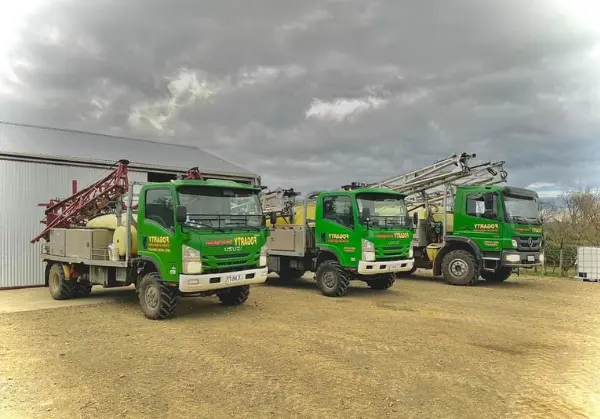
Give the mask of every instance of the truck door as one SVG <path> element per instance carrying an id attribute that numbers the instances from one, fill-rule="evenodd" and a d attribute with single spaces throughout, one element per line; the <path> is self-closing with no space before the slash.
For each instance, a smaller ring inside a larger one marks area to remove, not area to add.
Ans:
<path id="1" fill-rule="evenodd" d="M 142 194 L 138 214 L 138 229 L 139 255 L 155 262 L 159 269 L 163 279 L 174 280 L 177 276 L 178 256 L 181 252 L 175 251 L 181 248 L 181 243 L 175 243 L 175 211 L 173 191 L 168 188 L 147 188 Z"/>
<path id="2" fill-rule="evenodd" d="M 497 251 L 501 250 L 502 224 L 498 218 L 499 212 L 499 201 L 497 193 L 493 192 L 483 193 L 474 192 L 463 195 L 464 213 L 460 215 L 455 213 L 455 218 L 454 235 L 463 236 L 473 239 L 478 245 L 482 251 Z"/>
<path id="3" fill-rule="evenodd" d="M 353 201 L 350 196 L 346 195 L 327 194 L 320 197 L 317 212 L 317 219 L 315 232 L 317 247 L 324 249 L 328 249 L 338 256 L 342 265 L 345 266 L 356 264 L 360 258 L 361 246 L 360 241 L 355 232 L 355 212 Z"/>

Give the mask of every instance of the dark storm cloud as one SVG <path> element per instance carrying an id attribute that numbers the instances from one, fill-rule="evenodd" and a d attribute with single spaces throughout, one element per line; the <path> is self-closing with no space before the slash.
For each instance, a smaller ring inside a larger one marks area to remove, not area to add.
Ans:
<path id="1" fill-rule="evenodd" d="M 599 42 L 598 34 L 555 11 L 552 0 L 524 1 L 443 0 L 433 1 L 319 0 L 301 1 L 262 0 L 253 2 L 129 0 L 51 2 L 28 18 L 21 40 L 9 54 L 19 85 L 0 76 L 0 87 L 7 85 L 14 91 L 0 100 L 1 119 L 183 142 L 192 142 L 259 173 L 270 186 L 292 186 L 305 189 L 337 186 L 353 180 L 375 180 L 427 164 L 454 152 L 476 152 L 483 160 L 506 160 L 510 182 L 521 185 L 540 182 L 568 185 L 597 183 L 600 124 L 597 116 L 600 58 L 589 54 Z"/>

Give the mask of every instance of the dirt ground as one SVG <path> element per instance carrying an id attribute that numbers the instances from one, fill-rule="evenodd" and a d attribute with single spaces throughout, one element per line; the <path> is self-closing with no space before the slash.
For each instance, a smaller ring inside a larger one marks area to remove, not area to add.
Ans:
<path id="1" fill-rule="evenodd" d="M 143 318 L 133 292 L 112 291 L 116 301 L 0 314 L 0 418 L 187 418 L 389 418 L 565 418 L 600 417 L 600 326 L 597 313 L 600 302 L 600 284 L 554 279 L 533 279 L 521 277 L 496 285 L 483 283 L 471 288 L 449 286 L 429 278 L 399 280 L 389 291 L 373 291 L 358 283 L 341 299 L 322 297 L 308 279 L 291 286 L 280 286 L 274 278 L 269 285 L 254 286 L 247 304 L 234 308 L 222 307 L 216 298 L 183 299 L 175 318 L 159 322 Z"/>

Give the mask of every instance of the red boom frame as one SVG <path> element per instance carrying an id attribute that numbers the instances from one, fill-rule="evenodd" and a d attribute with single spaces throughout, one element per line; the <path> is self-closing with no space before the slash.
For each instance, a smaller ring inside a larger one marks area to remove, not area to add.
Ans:
<path id="1" fill-rule="evenodd" d="M 42 238 L 48 240 L 49 231 L 53 228 L 83 227 L 92 218 L 109 212 L 110 204 L 114 204 L 129 189 L 128 168 L 129 160 L 120 160 L 112 173 L 88 187 L 63 200 L 52 200 L 48 203 L 38 204 L 47 208 L 45 212 L 46 218 L 40 222 L 46 225 L 42 232 L 31 241 L 31 243 L 37 242 Z M 204 180 L 204 177 L 195 166 L 187 171 L 183 178 L 187 180 Z M 131 209 L 136 209 L 136 205 Z"/>
<path id="2" fill-rule="evenodd" d="M 92 185 L 61 201 L 51 201 L 46 204 L 39 204 L 37 205 L 49 207 L 45 210 L 46 218 L 40 222 L 46 225 L 43 231 L 30 242 L 32 243 L 36 242 L 43 238 L 48 239 L 49 231 L 53 228 L 64 228 L 85 226 L 86 222 L 91 218 L 108 212 L 111 203 L 113 203 L 128 191 L 129 186 L 127 160 L 120 160 L 117 164 L 116 169 L 109 175 Z"/>

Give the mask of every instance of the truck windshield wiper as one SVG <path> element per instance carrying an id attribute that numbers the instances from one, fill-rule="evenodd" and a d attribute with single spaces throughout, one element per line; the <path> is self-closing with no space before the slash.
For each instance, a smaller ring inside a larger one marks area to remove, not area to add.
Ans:
<path id="1" fill-rule="evenodd" d="M 525 217 L 512 215 L 511 218 L 512 220 L 517 222 L 518 223 L 524 224 L 528 224 L 528 222 L 526 218 Z"/>
<path id="2" fill-rule="evenodd" d="M 216 231 L 224 232 L 225 231 L 221 228 L 212 226 L 213 225 L 204 222 L 191 220 L 185 223 L 185 225 L 186 225 L 193 228 L 197 226 L 200 226 L 212 229 Z"/>

